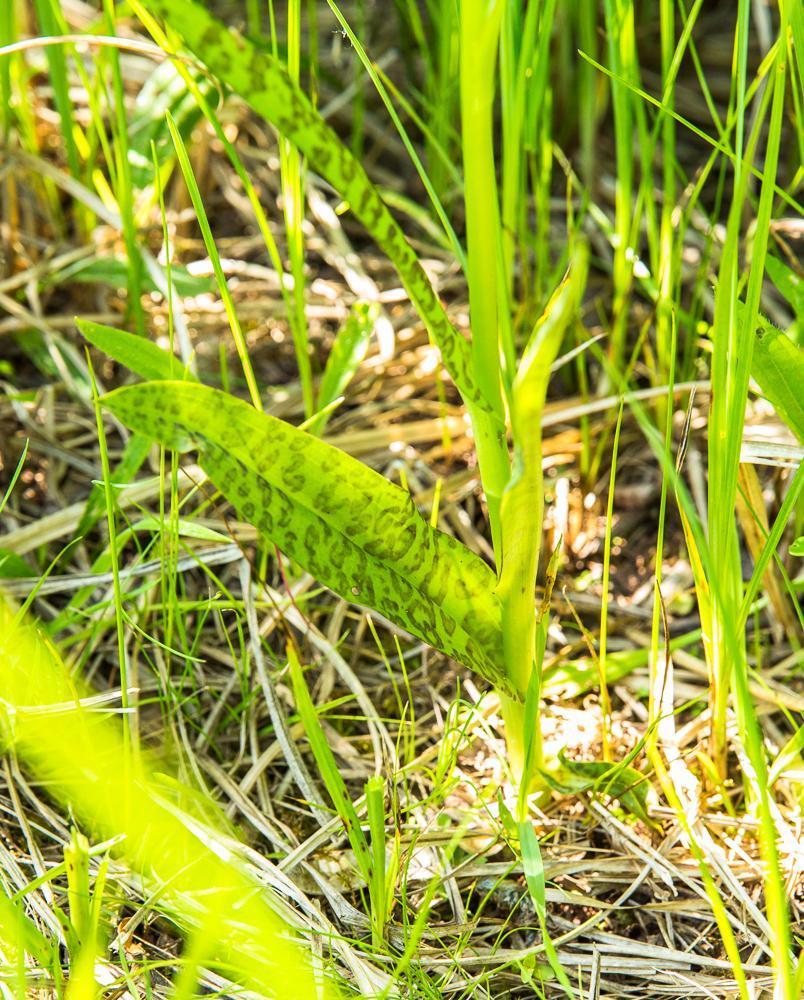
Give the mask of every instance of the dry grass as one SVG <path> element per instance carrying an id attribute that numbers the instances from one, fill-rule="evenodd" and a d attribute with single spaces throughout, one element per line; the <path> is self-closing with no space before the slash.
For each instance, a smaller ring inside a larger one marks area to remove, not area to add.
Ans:
<path id="1" fill-rule="evenodd" d="M 183 652 L 173 656 L 153 641 L 165 638 L 158 552 L 145 534 L 124 547 L 120 567 L 133 627 L 126 638 L 140 729 L 188 781 L 208 789 L 225 812 L 245 863 L 261 881 L 276 887 L 314 943 L 333 933 L 335 966 L 362 996 L 386 986 L 394 968 L 365 944 L 368 924 L 343 828 L 329 813 L 286 679 L 277 667 L 288 631 L 314 666 L 312 691 L 328 739 L 356 801 L 377 764 L 388 779 L 401 864 L 388 938 L 400 950 L 431 878 L 443 883 L 431 907 L 406 995 L 461 997 L 561 995 L 557 983 L 532 984 L 540 934 L 519 861 L 509 845 L 499 802 L 512 801 L 496 700 L 460 669 L 376 616 L 336 598 L 286 563 L 255 564 L 255 529 L 235 521 L 197 467 L 187 464 L 178 479 L 185 515 L 229 537 L 229 542 L 182 541 L 177 608 Z M 4 589 L 20 599 L 36 592 L 33 609 L 48 623 L 86 583 L 104 539 L 101 527 L 74 538 L 92 480 L 101 478 L 94 419 L 81 384 L 85 363 L 73 316 L 124 326 L 125 296 L 114 287 L 47 280 L 68 263 L 121 245 L 120 229 L 107 211 L 89 243 L 69 221 L 73 205 L 91 203 L 90 193 L 65 178 L 47 76 L 39 72 L 30 83 L 31 111 L 44 153 L 37 160 L 10 144 L 0 153 L 3 257 L 0 272 L 0 322 L 2 475 L 7 482 L 28 440 L 26 468 L 0 520 L 0 546 L 25 558 L 37 576 L 5 582 Z M 543 801 L 539 829 L 548 884 L 548 924 L 561 960 L 585 997 L 733 997 L 736 988 L 684 830 L 657 792 L 651 798 L 652 827 L 628 817 L 617 802 L 585 793 Z M 401 467 L 420 508 L 428 513 L 440 482 L 439 524 L 480 554 L 489 555 L 468 422 L 415 315 L 385 261 L 330 210 L 330 193 L 313 178 L 307 234 L 307 315 L 319 362 L 355 296 L 376 290 L 386 315 L 385 342 L 376 341 L 328 429 L 329 439 L 397 481 Z M 548 541 L 562 536 L 566 558 L 556 589 L 558 617 L 550 632 L 545 738 L 577 759 L 600 759 L 601 724 L 596 672 L 575 616 L 593 637 L 598 629 L 609 444 L 614 418 L 609 402 L 566 395 L 556 381 L 544 435 L 549 499 Z M 696 643 L 674 653 L 675 779 L 720 887 L 755 996 L 770 996 L 769 948 L 755 823 L 741 814 L 742 783 L 712 786 L 698 757 L 707 727 L 705 663 Z M 199 125 L 191 153 L 254 366 L 274 414 L 300 422 L 301 399 L 277 275 L 266 263 L 246 199 L 217 142 Z M 613 656 L 647 649 L 660 476 L 635 422 L 626 415 L 615 498 L 613 590 L 608 636 Z M 71 822 L 9 755 L 0 776 L 0 869 L 7 892 L 23 892 L 40 927 L 58 938 L 66 883 L 58 873 Z M 127 868 L 113 863 L 104 901 L 114 934 L 108 954 L 108 997 L 136 994 L 146 966 L 154 996 L 166 995 L 180 940 Z M 750 624 L 763 665 L 754 692 L 772 757 L 791 738 L 790 720 L 804 709 L 800 654 L 771 607 L 759 611 Z M 97 704 L 116 712 L 121 700 L 109 572 L 92 578 L 92 597 L 57 639 L 99 692 Z M 795 931 L 802 935 L 801 765 L 794 758 L 776 781 L 782 854 Z M 274 135 L 234 100 L 223 116 L 266 207 L 279 197 Z M 200 373 L 217 380 L 221 350 L 232 355 L 219 299 L 210 291 L 182 300 L 182 325 Z M 623 757 L 645 735 L 647 655 L 612 679 L 614 755 Z M 684 636 L 698 624 L 680 526 L 671 520 L 664 573 L 670 635 Z M 400 193 L 419 197 L 417 183 L 398 168 L 406 155 L 371 105 L 365 122 L 371 172 Z M 168 189 L 168 215 L 177 259 L 199 276 L 210 272 L 205 252 L 180 184 Z M 450 256 L 414 229 L 414 241 L 458 325 L 467 323 L 466 290 Z M 686 456 L 693 496 L 701 502 L 709 388 L 701 372 Z M 789 460 L 802 454 L 767 406 L 754 405 L 745 437 L 782 445 Z M 130 518 L 158 510 L 159 481 L 153 461 L 148 475 L 120 493 L 120 509 Z M 592 233 L 599 259 L 585 315 L 594 335 L 596 304 L 607 301 L 610 246 Z M 789 468 L 759 468 L 763 499 L 771 516 L 778 506 Z M 729 38 L 719 36 L 714 15 L 705 58 L 728 76 Z M 600 148 L 597 206 L 610 212 L 612 149 Z M 122 54 L 126 83 L 134 93 L 153 64 L 141 55 Z M 144 298 L 148 329 L 165 336 L 166 303 L 156 294 Z M 688 282 L 710 233 L 703 217 L 690 232 Z M 602 451 L 593 481 L 581 478 L 584 436 Z M 127 376 L 98 356 L 95 371 L 108 389 Z M 51 360 L 37 367 L 30 330 L 42 332 Z M 146 232 L 153 255 L 161 250 L 161 222 L 154 212 Z M 111 460 L 121 453 L 122 430 L 108 423 Z M 80 28 L 83 4 L 63 4 L 68 20 Z M 229 996 L 233 987 L 209 973 L 205 986 Z M 566 204 L 555 198 L 556 234 L 560 240 Z M 637 332 L 648 311 L 636 303 L 629 327 Z M 686 139 L 679 155 L 694 163 L 700 149 Z M 687 393 L 678 393 L 677 433 L 682 432 Z M 771 297 L 766 311 L 783 314 L 783 305 Z M 337 97 L 323 86 L 321 105 Z M 746 764 L 734 752 L 734 776 Z"/>

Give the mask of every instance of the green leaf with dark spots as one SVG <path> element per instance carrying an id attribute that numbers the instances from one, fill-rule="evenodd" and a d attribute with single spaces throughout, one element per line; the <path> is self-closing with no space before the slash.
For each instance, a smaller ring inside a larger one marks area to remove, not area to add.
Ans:
<path id="1" fill-rule="evenodd" d="M 243 518 L 258 527 L 285 553 L 340 596 L 373 609 L 421 639 L 477 671 L 499 689 L 515 695 L 503 669 L 500 604 L 494 593 L 496 576 L 482 560 L 454 538 L 432 527 L 421 517 L 408 493 L 344 452 L 221 391 L 188 382 L 154 382 L 118 389 L 102 399 L 103 404 L 131 429 L 178 451 L 198 450 L 200 466 Z"/>
<path id="2" fill-rule="evenodd" d="M 555 790 L 568 795 L 576 795 L 585 791 L 601 793 L 617 798 L 625 809 L 652 827 L 656 825 L 647 813 L 647 797 L 650 786 L 648 779 L 636 769 L 621 763 L 576 761 L 568 759 L 564 750 L 558 753 L 559 769 L 553 772 L 543 771 L 542 775 Z"/>

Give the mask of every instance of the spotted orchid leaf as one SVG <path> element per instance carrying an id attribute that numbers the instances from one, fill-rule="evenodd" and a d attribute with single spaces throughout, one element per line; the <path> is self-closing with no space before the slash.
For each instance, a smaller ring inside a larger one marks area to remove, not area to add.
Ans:
<path id="1" fill-rule="evenodd" d="M 344 452 L 219 390 L 188 382 L 162 381 L 121 388 L 103 397 L 104 405 L 131 429 L 178 451 L 197 450 L 199 464 L 240 515 L 264 532 L 282 551 L 342 597 L 375 610 L 424 641 L 477 671 L 498 688 L 515 695 L 503 669 L 500 603 L 494 593 L 496 577 L 484 561 L 451 536 L 431 527 L 420 515 L 408 493 Z"/>

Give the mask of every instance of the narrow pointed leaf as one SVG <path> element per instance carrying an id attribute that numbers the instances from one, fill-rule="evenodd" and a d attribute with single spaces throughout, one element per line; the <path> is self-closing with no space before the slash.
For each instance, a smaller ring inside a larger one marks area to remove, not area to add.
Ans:
<path id="1" fill-rule="evenodd" d="M 188 370 L 179 358 L 142 336 L 91 321 L 76 318 L 76 325 L 86 340 L 116 361 L 147 380 L 188 378 L 194 380 L 195 376 Z"/>
<path id="2" fill-rule="evenodd" d="M 318 395 L 318 410 L 323 410 L 340 396 L 353 377 L 366 355 L 371 334 L 379 314 L 379 307 L 377 303 L 359 301 L 353 305 L 343 326 L 338 330 L 327 360 Z M 328 414 L 320 413 L 309 423 L 308 430 L 320 436 L 327 422 Z"/>
<path id="3" fill-rule="evenodd" d="M 513 693 L 503 671 L 500 604 L 493 593 L 496 579 L 489 566 L 457 540 L 433 528 L 420 516 L 408 493 L 338 449 L 221 391 L 188 382 L 157 382 L 122 388 L 104 397 L 103 404 L 130 428 L 178 451 L 198 450 L 200 466 L 243 518 L 255 524 L 287 554 L 339 595 L 374 609 L 418 637 L 470 667 L 501 689 Z"/>

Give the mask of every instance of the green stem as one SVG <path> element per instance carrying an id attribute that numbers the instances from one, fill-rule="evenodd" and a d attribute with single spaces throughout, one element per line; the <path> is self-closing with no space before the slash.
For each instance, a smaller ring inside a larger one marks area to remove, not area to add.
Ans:
<path id="1" fill-rule="evenodd" d="M 493 547 L 499 566 L 501 563 L 502 551 L 501 505 L 503 493 L 510 477 L 510 464 L 504 420 L 482 407 L 467 403 L 467 407 L 474 435 L 475 445 L 487 507 Z"/>
<path id="2" fill-rule="evenodd" d="M 539 676 L 531 676 L 542 660 L 537 655 L 534 590 L 540 555 L 544 501 L 541 425 L 551 367 L 558 353 L 568 325 L 574 318 L 585 284 L 588 256 L 586 246 L 579 243 L 572 252 L 570 268 L 537 324 L 526 347 L 512 388 L 511 417 L 514 446 L 513 470 L 502 499 L 501 518 L 503 561 L 497 590 L 502 612 L 504 662 L 511 684 L 523 699 L 531 696 L 533 703 L 529 711 L 537 721 Z M 512 767 L 517 778 L 522 778 L 523 750 L 530 744 L 532 759 L 541 760 L 541 736 L 539 726 L 526 738 L 526 713 L 502 702 Z"/>
<path id="3" fill-rule="evenodd" d="M 471 414 L 476 437 L 479 463 L 486 492 L 496 557 L 500 561 L 499 503 L 508 477 L 508 460 L 504 437 L 505 420 L 502 396 L 499 332 L 499 275 L 501 265 L 500 225 L 493 138 L 493 111 L 497 47 L 504 4 L 499 0 L 462 0 L 460 69 L 464 188 L 467 240 L 467 267 L 472 335 L 472 363 L 474 380 L 490 413 L 482 414 L 479 407 L 472 407 Z"/>

